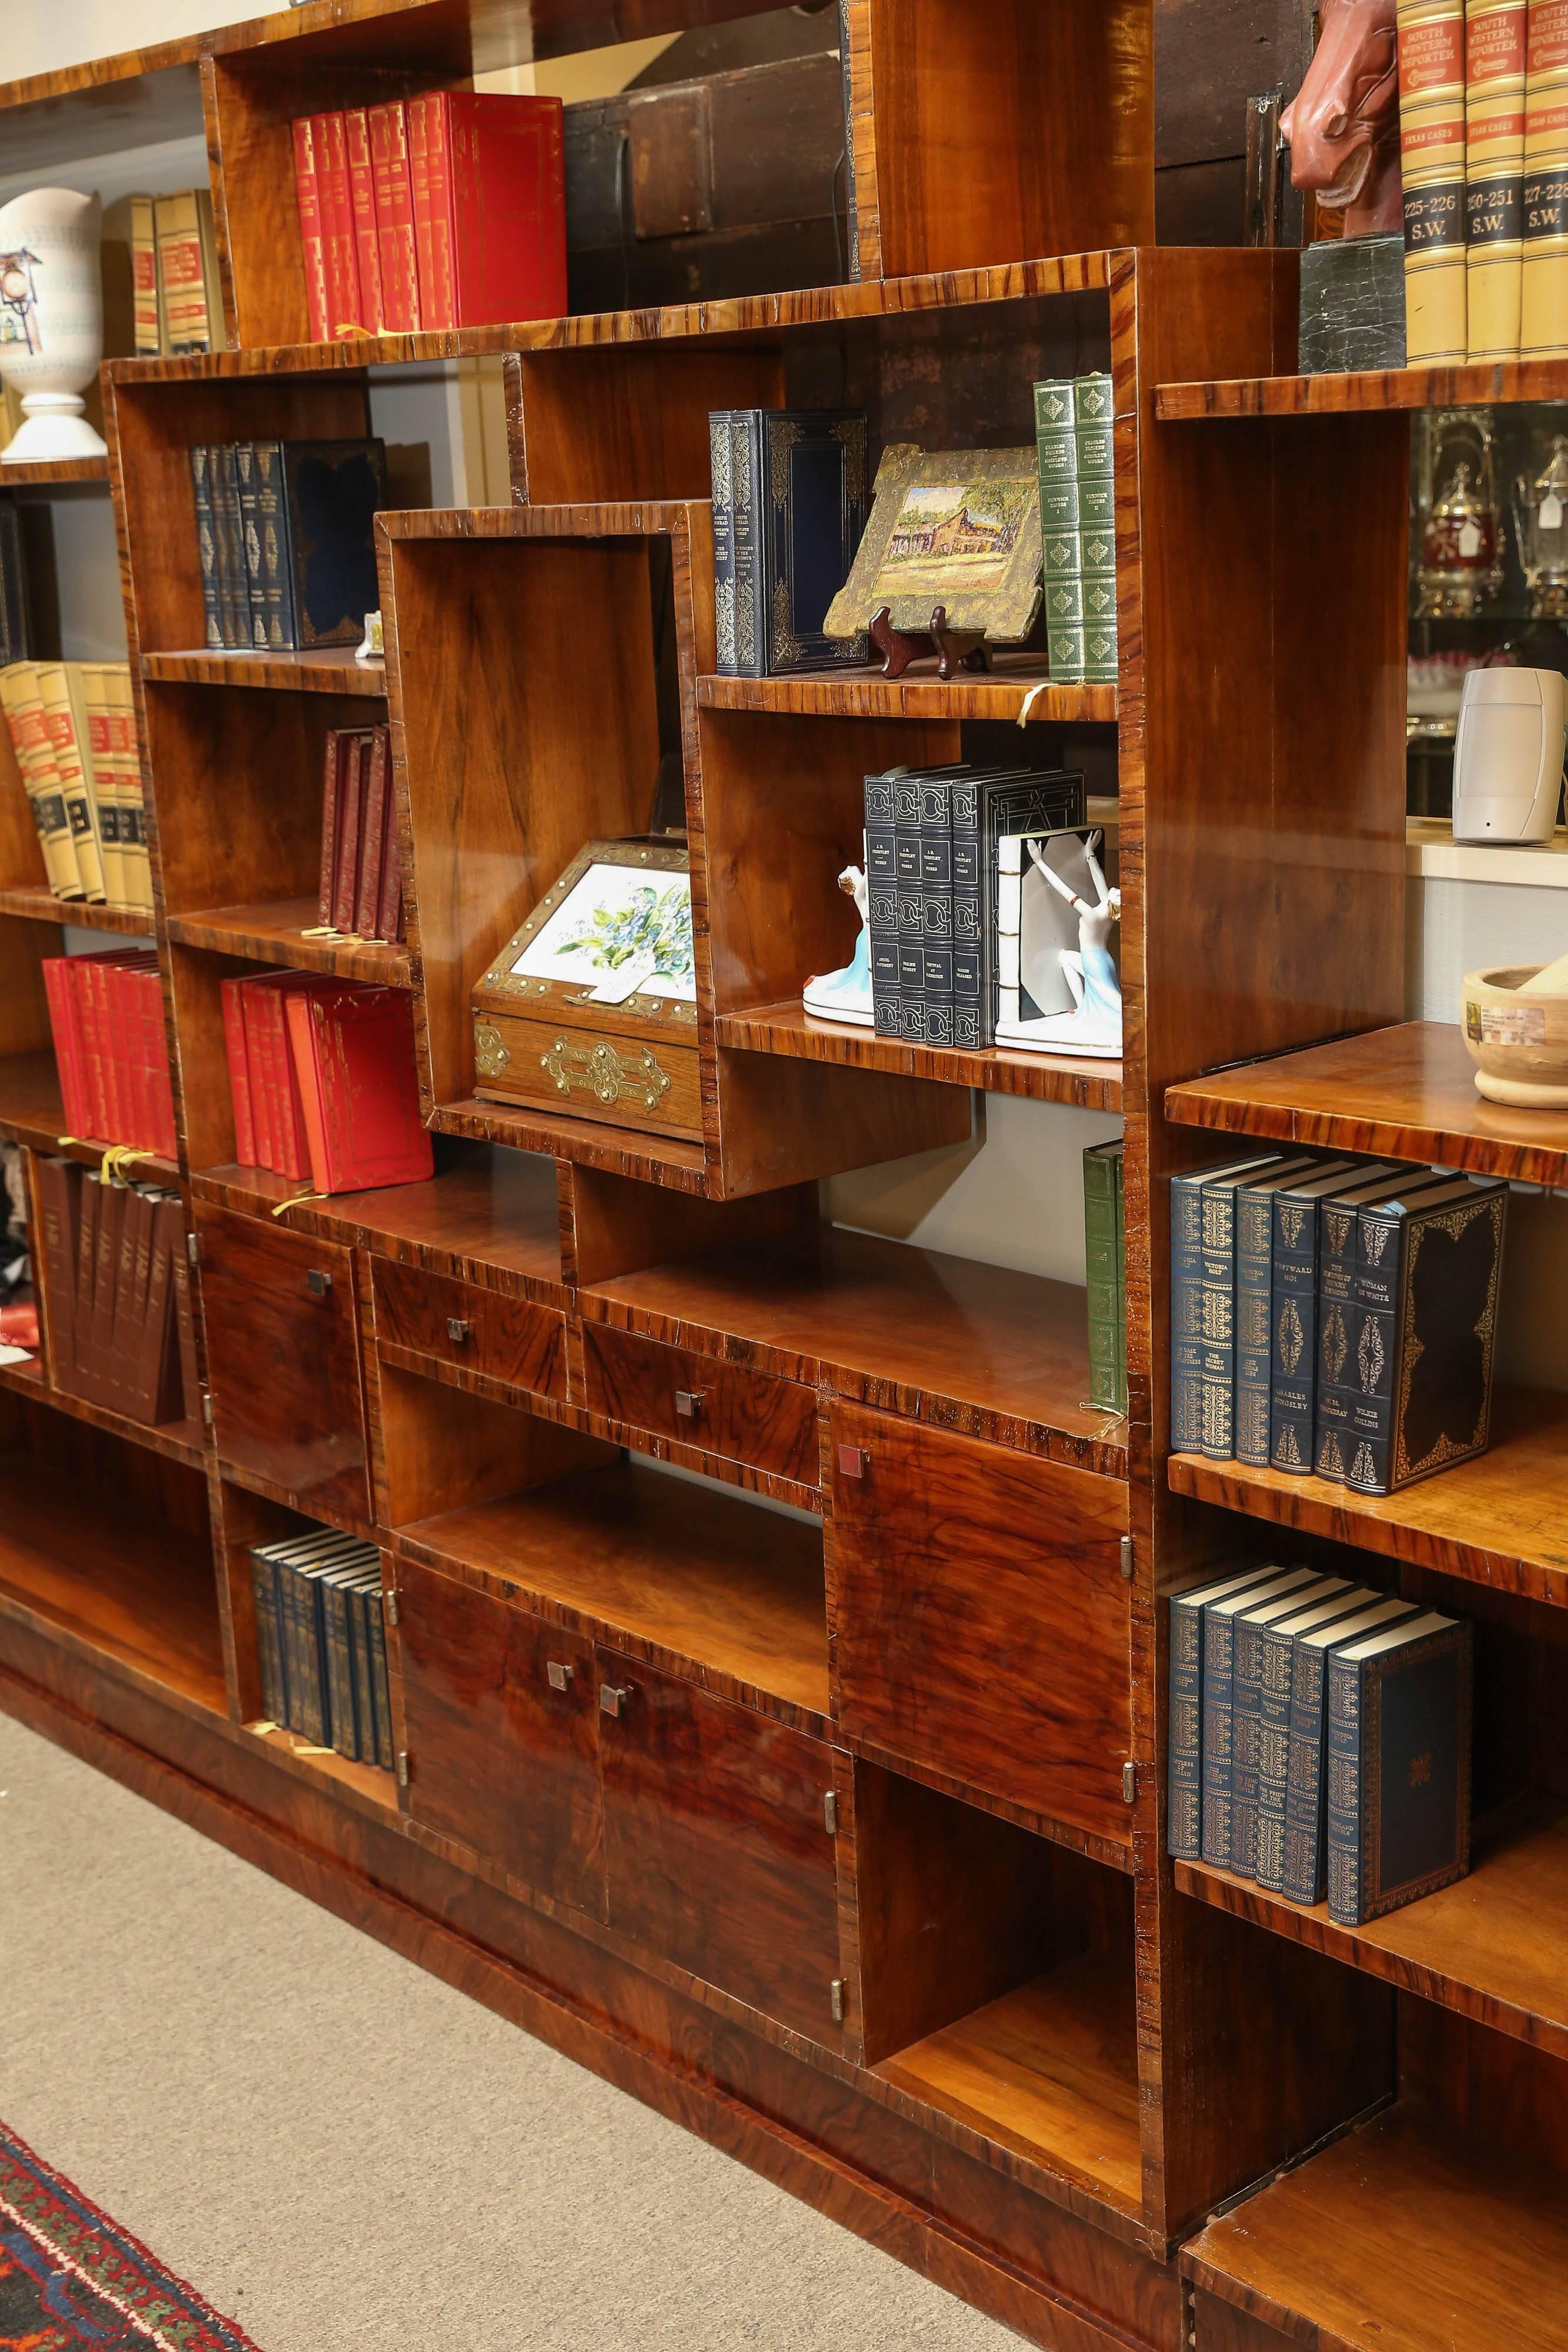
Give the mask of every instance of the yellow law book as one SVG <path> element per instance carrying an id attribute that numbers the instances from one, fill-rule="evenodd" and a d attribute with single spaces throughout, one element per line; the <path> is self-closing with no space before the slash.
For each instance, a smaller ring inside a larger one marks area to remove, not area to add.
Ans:
<path id="1" fill-rule="evenodd" d="M 1468 352 L 1465 183 L 1465 0 L 1398 0 L 1397 16 L 1402 173 L 1406 241 L 1406 359 L 1409 365 L 1462 362 Z"/>
<path id="2" fill-rule="evenodd" d="M 152 913 L 153 900 L 132 688 L 128 662 L 109 665 L 113 710 L 113 746 L 120 782 L 120 841 L 126 877 L 128 903 Z"/>
<path id="3" fill-rule="evenodd" d="M 72 842 L 84 897 L 100 904 L 106 898 L 99 832 L 86 751 L 86 710 L 78 665 L 59 661 L 38 664 L 38 682 L 49 740 L 71 828 Z"/>
<path id="4" fill-rule="evenodd" d="M 1472 361 L 1513 359 L 1520 353 L 1521 329 L 1528 0 L 1466 0 L 1466 166 L 1468 357 Z"/>
<path id="5" fill-rule="evenodd" d="M 84 763 L 98 828 L 106 896 L 111 905 L 130 904 L 120 840 L 120 781 L 113 751 L 113 716 L 110 698 L 110 664 L 86 663 L 78 665 L 85 718 Z"/>
<path id="6" fill-rule="evenodd" d="M 1520 355 L 1531 358 L 1568 354 L 1568 0 L 1529 0 Z"/>
<path id="7" fill-rule="evenodd" d="M 68 901 L 85 897 L 73 845 L 71 824 L 54 756 L 38 682 L 38 664 L 25 660 L 0 670 L 0 698 L 20 774 L 38 834 L 47 883 L 57 897 Z"/>

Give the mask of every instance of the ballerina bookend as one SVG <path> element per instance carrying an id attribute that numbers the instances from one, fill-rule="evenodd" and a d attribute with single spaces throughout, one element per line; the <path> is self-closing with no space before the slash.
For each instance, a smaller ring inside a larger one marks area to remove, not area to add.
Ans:
<path id="1" fill-rule="evenodd" d="M 1078 948 L 1060 950 L 1060 968 L 1074 1003 L 1072 1012 L 998 1024 L 997 1043 L 1100 1058 L 1120 1057 L 1123 1048 L 1122 992 L 1109 942 L 1121 911 L 1121 890 L 1109 888 L 1095 854 L 1103 835 L 1095 831 L 1084 842 L 1083 859 L 1096 895 L 1092 904 L 1077 892 L 1051 866 L 1040 845 L 1031 839 L 1028 844 L 1031 862 L 1066 908 L 1078 918 Z"/>
<path id="2" fill-rule="evenodd" d="M 851 964 L 829 975 L 809 977 L 801 998 L 806 1011 L 815 1016 L 872 1028 L 874 1021 L 870 961 L 869 894 L 866 874 L 861 866 L 850 866 L 838 876 L 838 887 L 853 900 L 862 926 Z"/>

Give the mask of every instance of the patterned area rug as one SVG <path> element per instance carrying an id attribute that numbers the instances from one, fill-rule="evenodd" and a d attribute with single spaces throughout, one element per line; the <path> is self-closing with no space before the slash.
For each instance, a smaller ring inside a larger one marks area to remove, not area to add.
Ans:
<path id="1" fill-rule="evenodd" d="M 257 2352 L 249 2336 L 222 2316 L 22 2143 L 0 2126 L 0 2352 L 76 2352 L 76 2347 L 93 2347 L 93 2352 Z"/>

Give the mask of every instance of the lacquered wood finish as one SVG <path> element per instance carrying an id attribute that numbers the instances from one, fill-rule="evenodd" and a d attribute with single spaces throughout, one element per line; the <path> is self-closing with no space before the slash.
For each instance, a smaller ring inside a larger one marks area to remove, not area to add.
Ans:
<path id="1" fill-rule="evenodd" d="M 980 1051 L 936 1048 L 879 1037 L 863 1027 L 821 1019 L 805 1012 L 798 998 L 718 1015 L 715 1026 L 719 1045 L 741 1050 L 891 1073 L 1042 1101 L 1063 1101 L 1083 1108 L 1118 1112 L 1121 1108 L 1121 1064 L 1019 1052 L 995 1046 Z"/>
<path id="2" fill-rule="evenodd" d="M 153 919 L 150 909 L 80 901 L 62 902 L 43 884 L 0 888 L 0 914 L 57 925 L 68 921 L 74 927 L 112 932 L 140 938 L 152 938 Z"/>
<path id="3" fill-rule="evenodd" d="M 830 1981 L 840 1973 L 834 1846 L 824 1820 L 823 1797 L 833 1782 L 826 1745 L 649 1670 L 639 1661 L 601 1649 L 597 1668 L 605 1686 L 630 1692 L 616 1716 L 600 1715 L 611 1920 L 622 1931 L 829 2048 L 841 2039 L 831 2011 Z"/>
<path id="4" fill-rule="evenodd" d="M 1128 1521 L 1125 1486 L 839 1404 L 831 1412 L 831 1503 L 830 1573 L 839 1723 L 845 1732 L 1119 1843 L 1131 1837 L 1122 1772 L 1130 1752 L 1129 1595 L 1119 1549 Z M 845 1449 L 865 1465 L 852 1475 Z"/>
<path id="5" fill-rule="evenodd" d="M 275 653 L 217 653 L 199 648 L 149 651 L 143 657 L 143 676 L 155 682 L 201 684 L 278 691 L 345 694 L 372 700 L 384 699 L 386 693 L 384 664 L 378 659 L 358 664 L 350 649 L 335 646 Z"/>
<path id="6" fill-rule="evenodd" d="M 309 1511 L 319 1505 L 367 1519 L 371 1514 L 352 1261 L 349 1251 L 201 1203 L 195 1210 L 217 1449 L 220 1460 L 260 1472 Z M 312 1291 L 311 1274 L 327 1280 L 325 1292 Z"/>
<path id="7" fill-rule="evenodd" d="M 1156 396 L 1156 415 L 1163 421 L 1260 416 L 1291 417 L 1558 401 L 1568 396 L 1568 364 L 1559 358 L 1301 376 L 1291 375 L 1161 384 Z"/>
<path id="8" fill-rule="evenodd" d="M 938 678 L 934 656 L 916 661 L 896 681 L 884 677 L 879 668 L 837 669 L 824 674 L 762 678 L 705 676 L 698 680 L 698 701 L 712 709 L 872 718 L 1021 719 L 1025 715 L 1039 723 L 1114 723 L 1118 715 L 1115 686 L 1051 684 L 1038 655 L 998 653 L 988 676 L 962 674 L 945 683 Z"/>
<path id="9" fill-rule="evenodd" d="M 789 1479 L 814 1486 L 819 1475 L 816 1393 L 808 1387 L 591 1323 L 583 1327 L 584 1400 L 590 1410 L 634 1427 L 645 1427 L 679 1442 L 696 1444 Z"/>
<path id="10" fill-rule="evenodd" d="M 1559 1188 L 1568 1181 L 1568 1112 L 1513 1109 L 1481 1097 L 1474 1087 L 1474 1068 L 1457 1025 L 1419 1021 L 1373 1030 L 1237 1070 L 1221 1070 L 1172 1088 L 1166 1097 L 1167 1117 L 1199 1127 L 1422 1161 Z"/>
<path id="11" fill-rule="evenodd" d="M 592 1647 L 527 1612 L 405 1559 L 398 1570 L 398 1635 L 410 1768 L 409 1808 L 415 1819 L 501 1864 L 508 1876 L 603 1920 L 606 1916 L 603 1823 L 597 1760 L 598 1689 Z M 553 1664 L 565 1685 L 557 1689 L 548 1671 Z"/>
<path id="12" fill-rule="evenodd" d="M 280 967 L 319 971 L 382 986 L 410 986 L 413 979 L 407 948 L 387 943 L 319 939 L 305 934 L 320 924 L 317 899 L 304 898 L 264 904 L 217 908 L 195 914 L 170 916 L 167 936 L 182 944 Z"/>
<path id="13" fill-rule="evenodd" d="M 109 484 L 109 465 L 107 457 L 0 463 L 0 488 L 86 482 Z M 7 143 L 7 161 L 13 152 Z"/>
<path id="14" fill-rule="evenodd" d="M 543 1395 L 564 1399 L 568 1393 L 566 1320 L 560 1310 L 528 1300 L 495 1294 L 416 1268 L 373 1260 L 371 1266 L 377 1339 Z"/>

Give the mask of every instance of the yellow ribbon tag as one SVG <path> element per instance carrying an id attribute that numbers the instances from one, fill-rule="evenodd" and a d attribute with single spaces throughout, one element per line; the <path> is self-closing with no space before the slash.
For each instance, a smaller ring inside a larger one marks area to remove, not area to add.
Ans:
<path id="1" fill-rule="evenodd" d="M 274 1219 L 277 1218 L 292 1208 L 302 1203 L 327 1200 L 329 1196 L 326 1193 L 315 1191 L 307 1191 L 298 1195 L 290 1196 L 276 1204 L 269 1213 Z"/>

